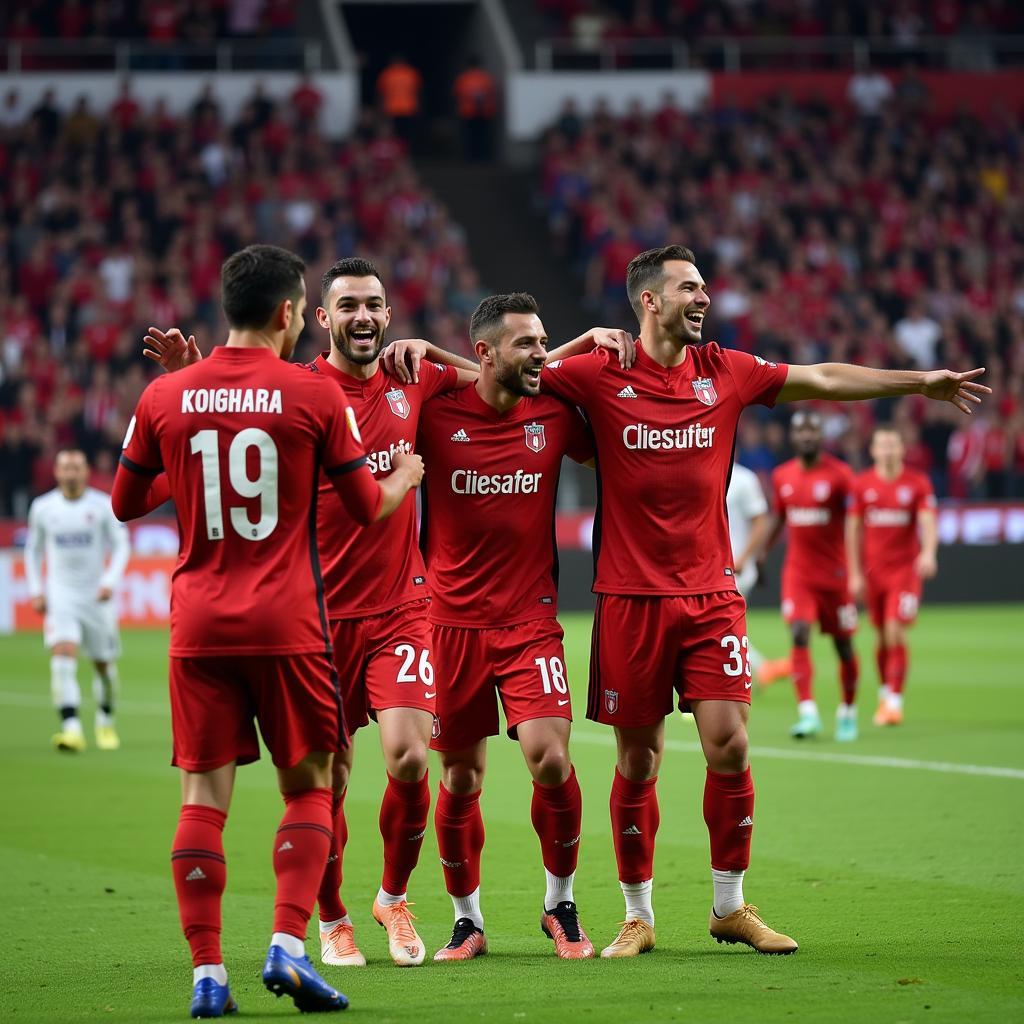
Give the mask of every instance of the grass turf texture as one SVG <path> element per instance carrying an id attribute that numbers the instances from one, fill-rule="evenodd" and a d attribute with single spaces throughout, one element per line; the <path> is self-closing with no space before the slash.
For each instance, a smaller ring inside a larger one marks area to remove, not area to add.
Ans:
<path id="1" fill-rule="evenodd" d="M 1020 856 L 1024 799 L 1024 691 L 1018 682 L 1024 647 L 1019 607 L 927 608 L 913 636 L 906 726 L 884 731 L 871 727 L 876 682 L 870 631 L 858 636 L 863 669 L 859 743 L 839 746 L 830 737 L 837 692 L 834 653 L 819 636 L 814 647 L 818 694 L 828 737 L 800 744 L 787 738 L 795 702 L 788 682 L 754 694 L 751 733 L 757 802 L 752 865 L 745 892 L 770 922 L 802 943 L 794 957 L 762 958 L 744 947 L 718 946 L 706 933 L 710 896 L 706 832 L 701 817 L 703 769 L 692 726 L 676 715 L 668 724 L 669 746 L 659 785 L 662 819 L 656 864 L 657 951 L 634 961 L 559 963 L 537 927 L 544 878 L 529 815 L 531 785 L 516 744 L 493 739 L 483 801 L 487 832 L 483 871 L 484 910 L 491 954 L 472 963 L 399 970 L 388 961 L 384 936 L 370 918 L 370 903 L 379 883 L 381 847 L 376 821 L 384 780 L 374 726 L 361 732 L 347 808 L 350 825 L 344 891 L 368 968 L 322 970 L 353 1001 L 349 1014 L 376 1021 L 624 1021 L 1003 1021 L 1024 1019 Z M 167 859 L 179 800 L 169 754 L 164 634 L 126 634 L 119 752 L 58 755 L 48 745 L 56 720 L 49 706 L 46 658 L 37 635 L 0 639 L 0 765 L 4 782 L 0 868 L 4 882 L 5 949 L 0 962 L 0 1019 L 11 1021 L 170 1021 L 186 1019 L 192 977 L 175 907 Z M 272 908 L 271 842 L 281 809 L 268 760 L 240 771 L 226 838 L 229 888 L 224 907 L 224 946 L 233 990 L 246 1020 L 293 1016 L 290 1000 L 275 1001 L 258 982 Z M 622 914 L 606 810 L 614 754 L 610 731 L 579 719 L 572 749 L 586 804 L 576 895 L 585 925 L 598 950 L 613 937 Z M 410 890 L 429 957 L 449 936 L 452 917 L 431 828 Z M 1017 776 L 998 777 L 817 759 L 846 754 L 1016 768 Z M 585 706 L 589 618 L 565 615 L 566 647 L 577 713 Z M 751 614 L 751 636 L 768 654 L 783 654 L 787 642 L 777 615 Z M 83 662 L 83 693 L 91 692 Z"/>

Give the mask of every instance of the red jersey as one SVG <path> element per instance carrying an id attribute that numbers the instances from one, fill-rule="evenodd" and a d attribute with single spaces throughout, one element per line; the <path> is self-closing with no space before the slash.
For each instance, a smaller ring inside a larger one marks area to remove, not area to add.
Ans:
<path id="1" fill-rule="evenodd" d="M 854 481 L 849 512 L 862 518 L 863 542 L 862 555 L 865 575 L 875 580 L 891 578 L 911 571 L 919 553 L 918 518 L 920 511 L 937 507 L 934 492 L 926 475 L 906 467 L 892 480 L 884 478 L 873 467 L 858 475 Z"/>
<path id="2" fill-rule="evenodd" d="M 823 452 L 814 468 L 806 469 L 799 459 L 792 459 L 775 468 L 772 478 L 775 512 L 786 522 L 788 539 L 783 572 L 798 576 L 805 584 L 826 589 L 845 589 L 847 580 L 844 532 L 846 507 L 853 485 L 854 473 L 843 461 Z"/>
<path id="3" fill-rule="evenodd" d="M 316 484 L 321 465 L 330 475 L 370 476 L 354 417 L 331 384 L 265 349 L 216 347 L 208 359 L 152 382 L 140 397 L 121 459 L 126 469 L 151 477 L 165 469 L 179 522 L 180 551 L 171 586 L 171 656 L 297 654 L 329 651 L 316 537 Z M 344 505 L 334 498 L 340 515 Z"/>
<path id="4" fill-rule="evenodd" d="M 598 508 L 595 522 L 596 592 L 631 595 L 689 595 L 736 589 L 725 499 L 738 419 L 747 404 L 772 405 L 787 376 L 788 367 L 710 343 L 687 347 L 684 362 L 670 369 L 657 364 L 638 344 L 636 361 L 630 371 L 620 368 L 617 357 L 602 349 L 547 365 L 540 376 L 543 388 L 583 408 L 597 444 Z"/>
<path id="5" fill-rule="evenodd" d="M 426 595 L 426 572 L 417 542 L 416 499 L 411 491 L 391 516 L 362 530 L 339 504 L 330 480 L 321 474 L 317 510 L 317 525 L 328 613 L 331 619 L 364 617 L 377 614 Z M 390 475 L 392 457 L 397 451 L 413 452 L 423 404 L 433 396 L 458 386 L 457 370 L 426 361 L 421 363 L 418 384 L 404 384 L 381 367 L 367 380 L 356 378 L 330 365 L 323 353 L 307 367 L 336 383 L 342 390 L 340 405 L 353 407 L 368 455 L 367 463 L 375 478 Z"/>
<path id="6" fill-rule="evenodd" d="M 594 456 L 583 419 L 576 410 L 549 396 L 525 397 L 506 413 L 500 413 L 481 399 L 475 387 L 469 386 L 428 404 L 422 416 L 419 446 L 428 469 L 423 487 L 423 536 L 432 601 L 429 617 L 436 624 L 464 627 L 508 626 L 557 614 L 557 555 L 554 540 L 554 518 L 558 478 L 563 454 L 581 462 Z"/>

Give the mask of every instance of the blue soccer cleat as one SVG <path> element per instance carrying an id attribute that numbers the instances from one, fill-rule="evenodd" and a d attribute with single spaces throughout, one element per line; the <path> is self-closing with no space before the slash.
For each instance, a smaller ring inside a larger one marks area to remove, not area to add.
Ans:
<path id="1" fill-rule="evenodd" d="M 332 987 L 316 972 L 307 956 L 296 958 L 290 956 L 279 945 L 270 945 L 262 975 L 264 986 L 278 997 L 286 994 L 291 996 L 297 1009 L 303 1012 L 328 1012 L 345 1010 L 348 1006 L 348 999 Z"/>
<path id="2" fill-rule="evenodd" d="M 220 985 L 213 978 L 205 977 L 196 982 L 194 986 L 190 1014 L 191 1018 L 218 1018 L 238 1011 L 238 1007 L 231 995 L 228 985 Z"/>

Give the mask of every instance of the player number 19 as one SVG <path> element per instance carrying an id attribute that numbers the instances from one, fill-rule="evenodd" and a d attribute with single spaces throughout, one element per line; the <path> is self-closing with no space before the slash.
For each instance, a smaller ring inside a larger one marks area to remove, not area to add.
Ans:
<path id="1" fill-rule="evenodd" d="M 252 541 L 263 540 L 272 533 L 278 523 L 278 453 L 273 439 L 261 428 L 245 428 L 232 438 L 228 451 L 229 480 L 235 493 L 242 498 L 260 498 L 259 517 L 255 523 L 251 521 L 246 506 L 234 506 L 229 509 L 231 526 L 240 537 Z M 190 439 L 191 453 L 201 455 L 208 540 L 222 540 L 224 536 L 218 432 L 212 429 L 198 431 Z M 259 469 L 255 478 L 249 478 L 246 463 L 249 448 L 257 448 Z"/>
<path id="2" fill-rule="evenodd" d="M 736 677 L 743 675 L 751 677 L 751 671 L 747 654 L 749 646 L 748 636 L 743 634 L 742 638 L 730 634 L 723 637 L 720 643 L 721 647 L 726 649 L 729 660 L 723 664 L 723 670 L 727 676 Z"/>

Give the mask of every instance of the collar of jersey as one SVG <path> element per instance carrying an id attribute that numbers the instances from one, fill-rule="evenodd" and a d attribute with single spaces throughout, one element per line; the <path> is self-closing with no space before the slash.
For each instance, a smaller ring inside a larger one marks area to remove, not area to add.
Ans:
<path id="1" fill-rule="evenodd" d="M 269 357 L 275 359 L 279 359 L 279 355 L 268 348 L 260 347 L 236 346 L 216 345 L 208 358 L 225 358 L 232 359 Z"/>
<path id="2" fill-rule="evenodd" d="M 636 359 L 634 365 L 656 374 L 663 375 L 675 376 L 690 368 L 693 358 L 690 343 L 685 346 L 685 358 L 679 365 L 672 367 L 666 367 L 654 360 L 645 350 L 639 339 L 636 348 Z M 616 359 L 615 354 L 610 354 L 609 359 Z"/>
<path id="3" fill-rule="evenodd" d="M 465 389 L 467 393 L 467 404 L 485 418 L 496 421 L 509 422 L 528 415 L 531 401 L 530 396 L 522 396 L 519 402 L 506 412 L 500 412 L 488 403 L 481 397 L 474 384 L 469 384 Z"/>
<path id="4" fill-rule="evenodd" d="M 403 386 L 394 378 L 390 377 L 382 366 L 378 365 L 377 371 L 368 379 L 358 378 L 336 367 L 328 361 L 329 352 L 322 352 L 314 361 L 320 371 L 338 382 L 343 388 L 360 393 L 364 393 L 369 390 L 383 387 L 387 384 L 392 384 L 397 387 Z"/>

